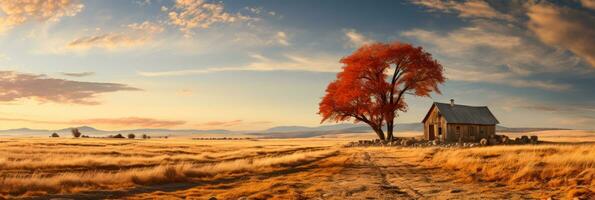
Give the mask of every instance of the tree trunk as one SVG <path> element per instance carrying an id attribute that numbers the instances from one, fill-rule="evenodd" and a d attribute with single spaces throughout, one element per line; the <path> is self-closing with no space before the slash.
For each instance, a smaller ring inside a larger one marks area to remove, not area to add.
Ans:
<path id="1" fill-rule="evenodd" d="M 381 127 L 372 127 L 375 132 L 379 138 L 380 140 L 385 141 L 386 139 Z"/>
<path id="2" fill-rule="evenodd" d="M 389 141 L 393 141 L 394 139 L 393 133 L 394 125 L 393 121 L 391 120 L 389 121 L 387 121 L 387 140 Z"/>

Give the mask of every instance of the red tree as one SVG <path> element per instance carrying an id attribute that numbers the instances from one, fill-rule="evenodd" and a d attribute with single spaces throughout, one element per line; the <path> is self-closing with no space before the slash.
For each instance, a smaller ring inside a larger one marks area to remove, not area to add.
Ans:
<path id="1" fill-rule="evenodd" d="M 429 97 L 432 92 L 440 93 L 438 86 L 445 81 L 442 65 L 420 47 L 415 47 L 409 44 L 397 42 L 387 44 L 379 43 L 362 46 L 351 55 L 340 60 L 343 65 L 343 71 L 337 75 L 337 79 L 328 85 L 325 95 L 319 105 L 319 113 L 322 117 L 322 122 L 329 121 L 337 122 L 351 120 L 368 124 L 376 133 L 381 140 L 393 140 L 394 120 L 398 115 L 398 111 L 407 112 L 407 104 L 404 97 L 406 94 L 424 97 Z M 386 137 L 382 128 L 386 124 Z"/>

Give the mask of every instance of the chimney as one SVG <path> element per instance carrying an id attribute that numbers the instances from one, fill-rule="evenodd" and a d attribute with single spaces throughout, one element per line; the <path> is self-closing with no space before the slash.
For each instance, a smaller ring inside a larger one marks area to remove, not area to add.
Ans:
<path id="1" fill-rule="evenodd" d="M 453 107 L 454 107 L 454 99 L 450 99 L 450 106 Z"/>

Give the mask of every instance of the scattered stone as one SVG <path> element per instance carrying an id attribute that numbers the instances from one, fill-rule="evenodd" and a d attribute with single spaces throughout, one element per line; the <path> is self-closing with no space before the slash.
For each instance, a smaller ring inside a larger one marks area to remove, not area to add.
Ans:
<path id="1" fill-rule="evenodd" d="M 209 200 L 217 200 L 217 198 L 213 196 L 208 199 Z"/>
<path id="2" fill-rule="evenodd" d="M 450 193 L 459 193 L 463 191 L 464 190 L 458 189 L 452 189 L 451 188 Z"/>
<path id="3" fill-rule="evenodd" d="M 485 146 L 489 145 L 488 144 L 488 140 L 484 138 L 483 137 L 480 141 L 480 145 Z"/>

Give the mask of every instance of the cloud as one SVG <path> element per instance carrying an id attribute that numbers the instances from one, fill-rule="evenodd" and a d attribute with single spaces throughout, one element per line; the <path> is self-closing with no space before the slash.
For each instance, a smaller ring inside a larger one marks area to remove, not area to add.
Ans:
<path id="1" fill-rule="evenodd" d="M 273 122 L 269 121 L 255 121 L 249 122 L 251 121 L 237 120 L 231 120 L 229 121 L 212 121 L 203 123 L 196 125 L 199 127 L 227 127 L 243 125 L 256 125 L 269 124 Z"/>
<path id="2" fill-rule="evenodd" d="M 68 43 L 67 48 L 71 50 L 86 50 L 92 48 L 100 48 L 109 49 L 128 48 L 143 45 L 153 40 L 155 35 L 164 31 L 164 29 L 162 25 L 146 21 L 142 23 L 134 23 L 125 26 L 125 30 L 120 32 L 112 32 L 80 37 L 75 39 Z"/>
<path id="3" fill-rule="evenodd" d="M 207 122 L 199 125 L 202 126 L 207 126 L 211 127 L 215 126 L 219 127 L 226 126 L 235 126 L 240 124 L 244 121 L 242 120 L 234 120 L 230 121 L 215 121 Z"/>
<path id="4" fill-rule="evenodd" d="M 176 92 L 177 95 L 185 97 L 191 96 L 195 93 L 191 90 L 189 89 L 182 89 Z"/>
<path id="5" fill-rule="evenodd" d="M 528 28 L 536 34 L 538 38 L 546 44 L 569 50 L 583 58 L 593 67 L 595 67 L 595 48 L 592 47 L 595 42 L 595 28 L 593 28 L 593 22 L 595 22 L 595 16 L 580 11 L 548 4 L 537 4 L 530 7 L 527 14 L 529 17 Z"/>
<path id="6" fill-rule="evenodd" d="M 152 72 L 139 72 L 140 75 L 149 77 L 168 76 L 179 76 L 201 74 L 230 71 L 300 71 L 323 72 L 340 72 L 341 66 L 338 62 L 339 58 L 331 57 L 314 57 L 316 58 L 305 57 L 301 55 L 293 54 L 286 54 L 283 56 L 284 60 L 276 60 L 265 57 L 259 54 L 250 55 L 254 61 L 244 66 L 224 67 L 214 67 L 197 69 L 179 70 Z"/>
<path id="7" fill-rule="evenodd" d="M 584 7 L 595 10 L 595 0 L 580 0 L 581 3 Z"/>
<path id="8" fill-rule="evenodd" d="M 135 117 L 126 117 L 124 118 L 101 118 L 91 119 L 75 120 L 68 122 L 69 124 L 90 125 L 108 125 L 112 126 L 133 127 L 159 128 L 162 127 L 171 127 L 185 124 L 185 121 L 173 120 L 161 120 L 149 118 Z"/>
<path id="9" fill-rule="evenodd" d="M 344 30 L 345 37 L 346 37 L 348 42 L 347 46 L 349 47 L 358 48 L 363 45 L 366 44 L 372 43 L 375 41 L 371 39 L 370 39 L 363 35 L 359 33 L 354 29 L 346 29 L 348 30 Z"/>
<path id="10" fill-rule="evenodd" d="M 170 23 L 179 27 L 180 31 L 182 31 L 186 37 L 191 37 L 193 34 L 193 29 L 198 28 L 202 28 L 206 29 L 215 24 L 222 23 L 231 23 L 252 20 L 256 19 L 242 15 L 239 13 L 234 14 L 225 11 L 223 2 L 209 3 L 203 0 L 177 0 L 174 5 L 169 11 L 168 15 Z"/>
<path id="11" fill-rule="evenodd" d="M 458 80 L 472 82 L 485 82 L 525 88 L 534 88 L 553 91 L 566 91 L 572 89 L 571 85 L 540 79 L 537 75 L 543 73 L 554 73 L 576 71 L 582 69 L 579 65 L 581 59 L 562 50 L 554 49 L 533 40 L 528 36 L 526 31 L 516 26 L 509 26 L 483 20 L 473 20 L 470 26 L 458 28 L 450 31 L 440 32 L 417 29 L 401 32 L 402 36 L 416 40 L 431 52 L 435 53 L 437 58 L 447 67 L 448 78 L 452 80 Z"/>
<path id="12" fill-rule="evenodd" d="M 551 124 L 556 124 L 570 126 L 573 128 L 593 128 L 593 122 L 595 122 L 595 104 L 580 104 L 557 103 L 540 101 L 540 99 L 529 99 L 521 97 L 508 97 L 508 96 L 503 99 L 498 99 L 494 104 L 509 112 L 521 109 L 531 111 L 536 115 L 549 117 Z M 549 125 L 552 126 L 556 125 Z"/>
<path id="13" fill-rule="evenodd" d="M 91 76 L 95 74 L 94 72 L 86 72 L 74 73 L 70 73 L 64 72 L 61 74 L 65 76 L 76 77 L 80 77 Z"/>
<path id="14" fill-rule="evenodd" d="M 567 91 L 573 88 L 568 84 L 558 83 L 545 81 L 535 80 L 525 80 L 519 77 L 512 73 L 506 72 L 491 72 L 468 70 L 462 70 L 455 68 L 448 68 L 446 71 L 446 77 L 450 80 L 473 82 L 482 82 L 499 84 L 522 88 L 532 88 L 545 90 L 552 91 Z"/>
<path id="15" fill-rule="evenodd" d="M 287 39 L 287 36 L 285 32 L 277 32 L 276 37 L 277 43 L 278 43 L 284 46 L 289 46 L 290 44 Z"/>
<path id="16" fill-rule="evenodd" d="M 12 0 L 4 0 L 0 2 L 0 11 L 5 15 L 0 15 L 0 32 L 4 32 L 22 24 L 33 21 L 41 22 L 52 21 L 59 21 L 62 17 L 69 16 L 74 16 L 82 10 L 84 6 L 77 0 L 26 0 L 22 1 Z"/>
<path id="17" fill-rule="evenodd" d="M 30 99 L 42 102 L 50 102 L 70 104 L 76 104 L 95 105 L 100 103 L 97 100 L 97 95 L 107 93 L 121 91 L 139 91 L 140 89 L 121 84 L 113 83 L 85 82 L 75 81 L 53 78 L 43 75 L 18 73 L 13 71 L 0 71 L 0 102 L 9 102 L 24 99 Z"/>
<path id="18" fill-rule="evenodd" d="M 41 120 L 18 118 L 7 118 L 1 117 L 0 121 L 13 121 L 30 123 L 41 124 L 59 124 L 80 126 L 81 125 L 104 125 L 124 127 L 135 127 L 154 128 L 171 127 L 185 124 L 185 121 L 173 120 L 162 120 L 150 118 L 135 117 L 113 118 L 106 118 L 84 119 L 65 121 L 55 121 Z"/>
<path id="19" fill-rule="evenodd" d="M 412 0 L 411 2 L 414 4 L 426 7 L 430 9 L 430 11 L 439 11 L 449 13 L 458 13 L 458 16 L 462 18 L 478 18 L 497 19 L 511 21 L 515 19 L 510 15 L 499 12 L 492 7 L 486 2 L 482 0 L 473 0 L 462 2 L 447 0 Z"/>

